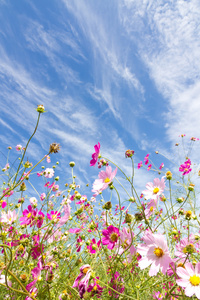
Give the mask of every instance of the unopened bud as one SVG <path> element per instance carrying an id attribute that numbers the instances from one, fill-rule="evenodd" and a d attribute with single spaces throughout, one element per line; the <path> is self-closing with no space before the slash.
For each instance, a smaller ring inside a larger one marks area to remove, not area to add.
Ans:
<path id="1" fill-rule="evenodd" d="M 172 179 L 172 175 L 171 171 L 167 171 L 166 174 L 166 179 L 171 180 Z"/>
<path id="2" fill-rule="evenodd" d="M 108 210 L 112 208 L 112 205 L 110 201 L 108 202 L 107 202 L 101 207 L 104 209 Z"/>
<path id="3" fill-rule="evenodd" d="M 36 110 L 38 111 L 36 112 L 43 113 L 45 112 L 45 109 L 43 105 L 38 105 Z"/>
<path id="4" fill-rule="evenodd" d="M 70 168 L 71 167 L 74 167 L 75 166 L 75 162 L 73 161 L 69 163 Z"/>

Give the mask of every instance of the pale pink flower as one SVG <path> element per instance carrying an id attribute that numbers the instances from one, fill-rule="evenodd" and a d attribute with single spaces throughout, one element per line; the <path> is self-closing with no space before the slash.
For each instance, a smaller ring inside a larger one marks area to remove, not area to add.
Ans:
<path id="1" fill-rule="evenodd" d="M 99 155 L 100 151 L 100 144 L 98 141 L 98 144 L 94 146 L 95 151 L 96 152 L 92 154 L 92 160 L 90 162 L 90 166 L 95 166 L 98 160 Z"/>
<path id="2" fill-rule="evenodd" d="M 22 145 L 17 145 L 16 148 L 17 151 L 20 151 L 22 149 Z"/>
<path id="3" fill-rule="evenodd" d="M 149 276 L 155 276 L 159 271 L 159 270 L 164 274 L 165 274 L 172 260 L 170 256 L 167 244 L 163 235 L 159 234 L 153 234 L 149 232 L 147 232 L 143 238 L 144 243 L 146 244 L 142 244 L 137 247 L 137 252 L 142 255 L 142 257 L 139 261 L 139 266 L 141 269 L 145 269 L 151 265 L 149 272 Z"/>
<path id="4" fill-rule="evenodd" d="M 8 162 L 3 169 L 1 170 L 5 172 L 6 171 L 10 168 L 10 166 Z"/>
<path id="5" fill-rule="evenodd" d="M 131 230 L 130 229 L 126 230 L 128 229 L 124 227 L 120 232 L 120 236 L 117 244 L 116 245 L 117 249 L 118 247 L 118 254 L 120 255 L 125 251 L 126 251 L 127 259 L 129 263 L 131 262 L 132 258 L 132 256 L 136 254 L 136 249 L 133 244 L 134 233 L 129 231 Z M 127 250 L 128 247 L 128 252 Z"/>
<path id="6" fill-rule="evenodd" d="M 36 207 L 37 205 L 37 199 L 35 197 L 31 197 L 29 200 L 32 205 L 32 206 Z"/>
<path id="7" fill-rule="evenodd" d="M 145 215 L 147 219 L 152 215 L 156 208 L 157 204 L 157 199 L 151 199 L 149 203 L 148 202 L 147 207 L 144 211 Z"/>
<path id="8" fill-rule="evenodd" d="M 192 264 L 193 263 L 185 263 L 184 268 L 182 267 L 178 267 L 177 270 L 177 275 L 181 278 L 177 279 L 176 278 L 176 283 L 183 288 L 185 288 L 185 295 L 189 297 L 193 296 L 195 293 L 195 295 L 199 300 L 200 298 L 200 262 L 198 262 L 195 267 L 195 269 Z"/>
<path id="9" fill-rule="evenodd" d="M 50 156 L 48 154 L 46 157 L 47 163 L 50 163 L 51 161 Z"/>
<path id="10" fill-rule="evenodd" d="M 70 216 L 71 208 L 69 204 L 63 206 L 63 210 L 62 211 L 64 212 L 64 216 L 60 218 L 59 222 L 58 223 L 58 227 L 59 227 L 65 224 L 68 220 Z"/>
<path id="11" fill-rule="evenodd" d="M 54 176 L 54 172 L 53 168 L 46 168 L 44 172 L 45 173 L 43 173 L 45 178 L 52 178 Z"/>
<path id="12" fill-rule="evenodd" d="M 185 258 L 189 255 L 187 254 L 191 254 L 197 251 L 195 247 L 195 238 L 194 234 L 190 234 L 189 239 L 188 238 L 188 237 L 183 238 L 180 242 L 181 243 L 176 244 L 176 248 L 175 255 L 180 258 Z"/>
<path id="13" fill-rule="evenodd" d="M 46 195 L 45 193 L 42 193 L 40 196 L 41 201 L 43 201 L 45 199 Z"/>
<path id="14" fill-rule="evenodd" d="M 8 225 L 11 225 L 17 218 L 17 213 L 14 211 L 10 211 L 10 209 L 7 213 L 3 211 L 2 210 L 1 215 L 0 222 L 5 223 Z"/>
<path id="15" fill-rule="evenodd" d="M 153 184 L 152 182 L 148 182 L 146 185 L 147 190 L 144 190 L 143 193 L 145 198 L 148 199 L 158 199 L 158 196 L 162 194 L 164 190 L 165 186 L 165 182 L 164 178 L 161 178 L 161 181 L 159 178 L 155 178 L 153 181 Z"/>
<path id="16" fill-rule="evenodd" d="M 92 196 L 97 196 L 97 195 L 108 187 L 108 186 L 113 180 L 116 175 L 117 171 L 117 167 L 112 173 L 112 169 L 111 166 L 107 166 L 106 169 L 106 171 L 101 171 L 98 176 L 99 178 L 100 179 L 96 179 L 93 184 L 93 188 L 92 192 L 94 192 L 96 193 Z"/>

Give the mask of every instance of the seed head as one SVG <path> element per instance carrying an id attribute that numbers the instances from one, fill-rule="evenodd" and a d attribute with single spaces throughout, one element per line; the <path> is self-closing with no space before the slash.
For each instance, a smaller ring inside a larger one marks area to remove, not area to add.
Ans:
<path id="1" fill-rule="evenodd" d="M 60 144 L 55 143 L 51 143 L 53 144 L 50 144 L 49 153 L 58 153 L 58 152 L 60 149 Z"/>

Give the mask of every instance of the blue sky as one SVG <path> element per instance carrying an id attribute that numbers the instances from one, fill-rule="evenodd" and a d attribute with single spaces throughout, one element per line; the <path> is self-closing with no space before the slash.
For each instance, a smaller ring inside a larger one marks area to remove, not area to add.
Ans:
<path id="1" fill-rule="evenodd" d="M 154 151 L 158 150 L 168 155 L 174 154 L 174 143 L 179 141 L 178 135 L 185 133 L 188 138 L 194 136 L 199 138 L 200 118 L 200 58 L 200 2 L 196 0 L 187 1 L 145 0 L 95 0 L 54 0 L 32 1 L 22 0 L 18 1 L 0 0 L 0 100 L 1 104 L 0 117 L 0 138 L 2 151 L 8 146 L 24 145 L 33 131 L 38 116 L 34 108 L 39 104 L 43 104 L 48 112 L 42 116 L 38 131 L 31 144 L 27 154 L 35 161 L 43 156 L 49 148 L 49 143 L 58 142 L 62 147 L 60 152 L 53 160 L 60 160 L 59 171 L 63 174 L 68 171 L 68 161 L 75 160 L 77 172 L 80 176 L 80 182 L 92 182 L 99 172 L 89 167 L 93 146 L 100 141 L 103 153 L 124 167 L 128 171 L 127 162 L 124 157 L 125 149 L 132 149 L 136 151 L 135 160 L 137 164 L 148 152 L 154 157 Z M 137 183 L 139 187 L 150 176 L 141 170 Z M 198 158 L 198 146 L 193 155 Z"/>

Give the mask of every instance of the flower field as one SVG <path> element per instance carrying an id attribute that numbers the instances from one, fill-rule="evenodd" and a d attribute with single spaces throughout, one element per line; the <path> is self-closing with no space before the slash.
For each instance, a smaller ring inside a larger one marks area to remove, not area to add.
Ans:
<path id="1" fill-rule="evenodd" d="M 93 182 L 92 188 L 87 186 L 88 194 L 81 192 L 82 188 L 78 183 L 75 173 L 75 162 L 70 162 L 71 180 L 62 186 L 59 185 L 60 178 L 56 173 L 56 165 L 51 165 L 51 158 L 62 150 L 59 144 L 53 142 L 46 154 L 34 165 L 25 154 L 38 128 L 40 118 L 45 111 L 43 105 L 37 105 L 38 120 L 32 135 L 25 146 L 18 145 L 13 149 L 9 145 L 7 158 L 1 169 L 0 216 L 0 299 L 30 300 L 101 299 L 135 299 L 139 300 L 152 299 L 200 299 L 200 239 L 199 192 L 198 188 L 200 172 L 197 165 L 189 156 L 194 143 L 198 143 L 198 138 L 190 138 L 189 148 L 184 150 L 179 164 L 169 162 L 170 169 L 162 163 L 162 155 L 156 151 L 160 158 L 160 164 L 156 166 L 148 153 L 140 163 L 134 159 L 135 155 L 134 150 L 125 150 L 124 160 L 130 162 L 130 173 L 126 174 L 122 167 L 104 156 L 99 141 L 95 146 L 88 165 L 92 168 L 96 168 L 96 178 Z M 139 175 L 142 169 L 155 178 L 144 183 L 144 188 L 139 191 L 135 184 L 135 169 Z M 35 177 L 40 184 L 34 187 L 35 197 L 30 197 L 28 191 Z M 9 161 L 10 151 L 14 151 L 18 159 L 14 167 Z M 181 141 L 186 138 L 183 133 L 179 138 Z M 178 143 L 174 147 L 181 147 Z"/>

